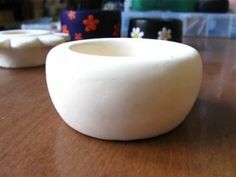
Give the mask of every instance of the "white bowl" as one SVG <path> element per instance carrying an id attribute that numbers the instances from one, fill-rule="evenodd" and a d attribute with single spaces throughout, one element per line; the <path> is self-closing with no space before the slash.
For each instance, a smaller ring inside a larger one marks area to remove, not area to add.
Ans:
<path id="1" fill-rule="evenodd" d="M 158 40 L 144 39 L 111 38 L 109 39 L 95 39 L 64 43 L 52 49 L 47 56 L 46 67 L 46 77 L 50 96 L 57 111 L 67 124 L 76 130 L 82 133 L 94 137 L 109 140 L 130 140 L 147 138 L 152 137 L 168 132 L 180 124 L 185 118 L 191 109 L 197 97 L 201 83 L 202 73 L 202 68 L 201 59 L 198 52 L 194 49 L 186 45 L 178 43 Z"/>
<path id="2" fill-rule="evenodd" d="M 45 64 L 46 56 L 51 48 L 68 40 L 69 37 L 68 34 L 60 33 L 53 33 L 48 31 L 42 30 L 8 30 L 0 32 L 0 67 L 9 68 L 14 68 L 29 67 L 41 65 Z"/>

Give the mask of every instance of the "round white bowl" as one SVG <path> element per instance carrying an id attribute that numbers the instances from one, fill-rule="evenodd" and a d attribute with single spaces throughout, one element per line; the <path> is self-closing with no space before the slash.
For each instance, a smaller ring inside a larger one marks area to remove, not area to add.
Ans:
<path id="1" fill-rule="evenodd" d="M 49 31 L 41 30 L 8 30 L 0 32 L 0 67 L 9 68 L 13 68 L 30 67 L 37 66 L 45 64 L 47 54 L 51 48 L 55 46 L 64 42 L 68 41 L 69 37 L 68 34 L 60 33 L 53 33 Z"/>
<path id="2" fill-rule="evenodd" d="M 201 59 L 198 52 L 193 48 L 183 44 L 166 41 L 145 39 L 109 38 L 111 39 L 98 39 L 78 41 L 65 43 L 55 47 L 48 53 L 46 64 L 46 77 L 50 96 L 57 111 L 67 124 L 76 130 L 84 134 L 101 139 L 112 140 L 130 140 L 147 138 L 152 137 L 168 132 L 180 124 L 185 118 L 191 109 L 198 95 L 202 77 L 202 66 Z"/>

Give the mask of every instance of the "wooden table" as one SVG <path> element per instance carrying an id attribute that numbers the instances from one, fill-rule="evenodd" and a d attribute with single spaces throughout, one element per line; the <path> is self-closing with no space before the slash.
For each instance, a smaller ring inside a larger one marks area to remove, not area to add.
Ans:
<path id="1" fill-rule="evenodd" d="M 236 40 L 219 39 L 187 38 L 185 42 L 199 50 L 203 58 L 204 70 L 202 86 L 199 97 L 190 113 L 181 125 L 167 134 L 154 138 L 146 140 L 127 142 L 115 142 L 99 140 L 85 136 L 71 129 L 64 123 L 55 110 L 49 97 L 46 85 L 44 67 L 25 69 L 16 69 L 12 70 L 0 69 L 0 177 L 122 177 L 217 177 L 236 177 Z"/>

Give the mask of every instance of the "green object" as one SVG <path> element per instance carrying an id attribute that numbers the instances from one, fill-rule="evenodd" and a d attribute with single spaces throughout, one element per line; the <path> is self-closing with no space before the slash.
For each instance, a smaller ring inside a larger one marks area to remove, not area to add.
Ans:
<path id="1" fill-rule="evenodd" d="M 195 11 L 196 1 L 197 0 L 132 0 L 132 10 L 141 11 L 159 10 L 171 11 L 182 12 L 190 12 Z"/>

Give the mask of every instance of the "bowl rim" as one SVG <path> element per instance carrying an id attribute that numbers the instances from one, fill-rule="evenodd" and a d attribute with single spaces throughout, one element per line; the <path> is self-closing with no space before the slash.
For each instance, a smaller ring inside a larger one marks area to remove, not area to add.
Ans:
<path id="1" fill-rule="evenodd" d="M 5 30 L 0 32 L 0 37 L 5 37 L 10 38 L 17 37 L 32 36 L 32 35 L 34 36 L 45 35 L 50 34 L 50 31 L 44 30 L 28 29 L 14 29 L 12 30 Z"/>
<path id="2" fill-rule="evenodd" d="M 171 56 L 171 58 L 176 59 L 182 59 L 191 57 L 192 54 L 197 55 L 199 55 L 199 52 L 194 48 L 188 45 L 182 43 L 171 41 L 159 40 L 155 39 L 151 39 L 121 38 L 97 38 L 95 39 L 87 39 L 76 41 L 66 42 L 55 47 L 59 49 L 60 50 L 64 50 L 65 55 L 66 54 L 70 54 L 70 56 L 77 57 L 79 56 L 89 58 L 96 58 L 102 60 L 109 60 L 113 59 L 117 60 L 118 59 L 123 60 L 121 59 L 130 60 L 134 60 L 135 58 L 135 61 L 140 60 L 144 60 L 143 58 L 145 57 L 141 56 L 122 56 L 102 55 L 96 55 L 83 52 L 79 52 L 72 49 L 74 47 L 83 44 L 105 42 L 109 42 L 113 41 L 124 42 L 125 45 L 128 42 L 133 42 L 134 44 L 137 42 L 142 42 L 146 41 L 147 42 L 160 44 L 176 46 L 181 47 L 183 50 L 180 52 L 182 55 Z M 150 58 L 145 61 L 152 60 L 156 58 L 161 58 L 164 60 L 170 59 L 170 55 L 166 54 L 166 56 L 159 57 L 157 56 L 147 57 Z"/>

